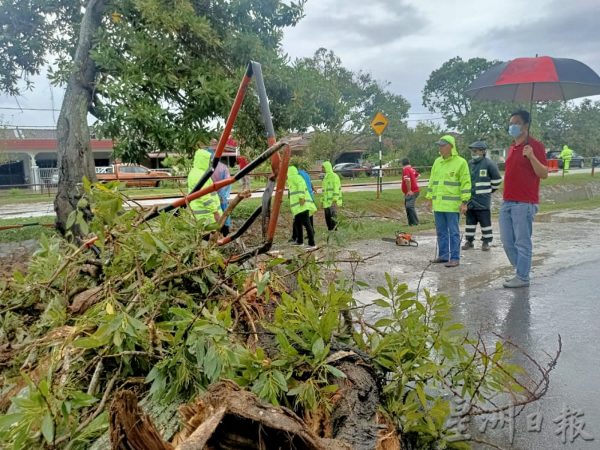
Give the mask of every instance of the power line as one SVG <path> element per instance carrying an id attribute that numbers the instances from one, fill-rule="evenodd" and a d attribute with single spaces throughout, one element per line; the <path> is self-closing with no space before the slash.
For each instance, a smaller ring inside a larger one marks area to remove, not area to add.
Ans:
<path id="1" fill-rule="evenodd" d="M 0 130 L 3 128 L 7 128 L 14 129 L 12 128 L 27 129 L 55 129 L 57 125 L 24 125 L 4 124 L 0 123 Z"/>
<path id="2" fill-rule="evenodd" d="M 31 111 L 44 111 L 53 112 L 60 111 L 60 109 L 56 108 L 34 108 L 12 107 L 6 107 L 0 106 L 0 109 L 4 110 L 8 110 Z M 408 114 L 411 115 L 429 115 L 438 114 L 438 112 L 427 112 L 421 111 L 413 112 L 409 111 Z"/>
<path id="3" fill-rule="evenodd" d="M 0 110 L 8 110 L 29 111 L 40 111 L 53 112 L 60 111 L 60 109 L 50 108 L 32 108 L 12 107 L 1 107 L 0 105 Z"/>
<path id="4" fill-rule="evenodd" d="M 408 122 L 415 122 L 428 121 L 443 120 L 443 117 L 430 117 L 432 118 L 414 119 L 404 119 Z"/>

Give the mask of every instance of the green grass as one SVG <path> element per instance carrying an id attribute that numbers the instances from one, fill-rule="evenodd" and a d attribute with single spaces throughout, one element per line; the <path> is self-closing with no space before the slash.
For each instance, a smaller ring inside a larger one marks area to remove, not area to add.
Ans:
<path id="1" fill-rule="evenodd" d="M 38 239 L 43 234 L 49 235 L 55 232 L 53 228 L 37 225 L 31 225 L 33 226 L 28 226 L 5 230 L 0 230 L 0 243 L 13 242 L 17 242 L 32 239 Z M 42 217 L 30 218 L 0 219 L 0 227 L 15 225 L 38 224 L 54 224 L 55 216 L 44 216 Z"/>
<path id="2" fill-rule="evenodd" d="M 584 174 L 577 174 L 567 175 L 563 177 L 560 175 L 553 175 L 541 181 L 541 186 L 566 185 L 582 185 L 586 184 L 590 182 L 595 182 L 600 183 L 600 173 L 592 178 L 591 173 L 592 172 L 588 172 Z"/>
<path id="3" fill-rule="evenodd" d="M 393 237 L 398 230 L 412 232 L 432 230 L 434 226 L 432 214 L 421 207 L 419 215 L 421 225 L 414 227 L 407 227 L 402 192 L 398 189 L 385 189 L 378 200 L 375 192 L 356 192 L 344 193 L 344 205 L 340 212 L 341 220 L 341 227 L 338 233 L 340 242 L 350 242 L 368 239 L 378 239 L 382 237 Z M 0 242 L 11 242 L 37 238 L 43 233 L 53 233 L 51 229 L 39 226 L 29 226 L 10 230 L 0 230 Z M 600 197 L 589 200 L 579 200 L 554 203 L 547 202 L 540 204 L 540 213 L 563 210 L 600 208 Z M 242 202 L 234 211 L 234 219 L 245 220 L 260 204 L 260 199 L 250 199 Z M 560 177 L 543 180 L 544 186 L 566 183 L 573 185 L 585 184 L 590 178 L 584 175 L 571 175 L 567 180 Z M 284 200 L 281 210 L 280 228 L 279 237 L 288 234 L 292 218 L 287 201 Z M 44 217 L 27 219 L 0 219 L 0 226 L 33 223 L 52 223 L 54 219 L 53 215 Z M 322 209 L 315 214 L 315 226 L 318 240 L 327 235 Z M 422 206 L 425 195 L 420 195 L 417 205 Z M 320 195 L 317 195 L 317 202 L 320 206 Z"/>

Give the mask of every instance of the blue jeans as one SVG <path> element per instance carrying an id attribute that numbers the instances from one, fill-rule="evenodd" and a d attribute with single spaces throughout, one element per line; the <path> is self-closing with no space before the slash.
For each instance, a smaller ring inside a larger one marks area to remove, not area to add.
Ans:
<path id="1" fill-rule="evenodd" d="M 529 277 L 532 261 L 532 239 L 533 221 L 538 209 L 538 205 L 529 203 L 510 201 L 505 201 L 500 209 L 499 224 L 501 238 L 505 252 L 512 266 L 516 268 L 516 274 L 519 279 L 523 281 L 529 281 Z"/>
<path id="2" fill-rule="evenodd" d="M 435 223 L 438 243 L 438 258 L 442 260 L 460 260 L 460 237 L 459 222 L 460 214 L 451 212 L 434 212 Z"/>

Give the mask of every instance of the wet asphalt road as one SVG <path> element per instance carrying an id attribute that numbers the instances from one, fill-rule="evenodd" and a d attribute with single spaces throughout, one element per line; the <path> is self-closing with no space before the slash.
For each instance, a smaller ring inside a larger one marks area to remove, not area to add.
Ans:
<path id="1" fill-rule="evenodd" d="M 530 405 L 513 421 L 508 418 L 503 428 L 499 422 L 496 428 L 478 434 L 478 429 L 483 426 L 483 418 L 475 418 L 471 423 L 470 432 L 503 448 L 552 450 L 567 449 L 600 449 L 600 232 L 600 209 L 589 211 L 571 211 L 538 215 L 534 228 L 534 265 L 531 287 L 522 289 L 509 290 L 502 287 L 502 280 L 513 275 L 498 238 L 491 252 L 481 252 L 476 241 L 476 249 L 463 252 L 460 267 L 451 269 L 432 265 L 423 275 L 422 287 L 451 296 L 453 304 L 453 316 L 472 333 L 481 331 L 493 341 L 493 332 L 504 336 L 542 363 L 550 360 L 547 354 L 554 354 L 558 346 L 558 334 L 562 339 L 562 351 L 555 369 L 551 372 L 549 390 L 545 397 L 534 405 Z M 362 241 L 352 247 L 364 255 L 382 253 L 359 269 L 359 278 L 374 286 L 383 285 L 385 270 L 416 290 L 421 273 L 435 253 L 435 237 L 429 232 L 417 236 L 419 248 L 404 248 L 380 241 Z M 557 422 L 565 406 L 584 414 L 572 418 L 572 426 L 565 431 L 565 444 Z M 542 422 L 541 431 L 528 431 L 528 415 L 532 419 L 538 409 Z M 360 301 L 368 302 L 379 296 L 371 290 L 363 290 L 355 294 Z M 509 437 L 511 423 L 515 426 L 512 444 Z M 491 448 L 475 444 L 474 448 Z"/>
<path id="2" fill-rule="evenodd" d="M 600 449 L 600 388 L 598 382 L 600 366 L 600 297 L 599 293 L 600 261 L 600 256 L 596 260 L 580 264 L 575 264 L 547 276 L 540 277 L 530 288 L 509 291 L 500 287 L 483 292 L 460 295 L 454 316 L 472 329 L 479 323 L 485 330 L 493 330 L 516 344 L 540 361 L 549 361 L 544 352 L 553 353 L 557 347 L 557 335 L 562 337 L 562 351 L 555 370 L 551 374 L 550 388 L 546 396 L 538 403 L 543 419 L 541 432 L 527 432 L 527 416 L 536 413 L 538 406 L 529 405 L 521 415 L 515 419 L 515 434 L 512 448 L 523 449 L 558 449 L 563 448 Z M 579 436 L 563 445 L 556 422 L 565 406 L 585 413 L 579 420 L 585 424 L 582 430 L 591 434 L 595 439 L 587 442 Z M 498 431 L 484 434 L 493 441 L 505 445 L 509 442 L 508 429 Z M 477 427 L 482 426 L 482 421 L 477 421 Z"/>

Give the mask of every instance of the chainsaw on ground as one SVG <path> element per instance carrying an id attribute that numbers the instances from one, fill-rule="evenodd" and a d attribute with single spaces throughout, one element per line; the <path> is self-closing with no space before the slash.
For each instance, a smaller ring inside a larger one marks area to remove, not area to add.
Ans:
<path id="1" fill-rule="evenodd" d="M 381 239 L 387 242 L 393 242 L 399 246 L 413 246 L 418 247 L 418 243 L 413 237 L 410 233 L 408 233 L 401 231 L 397 231 L 394 239 L 390 238 L 383 238 Z"/>

